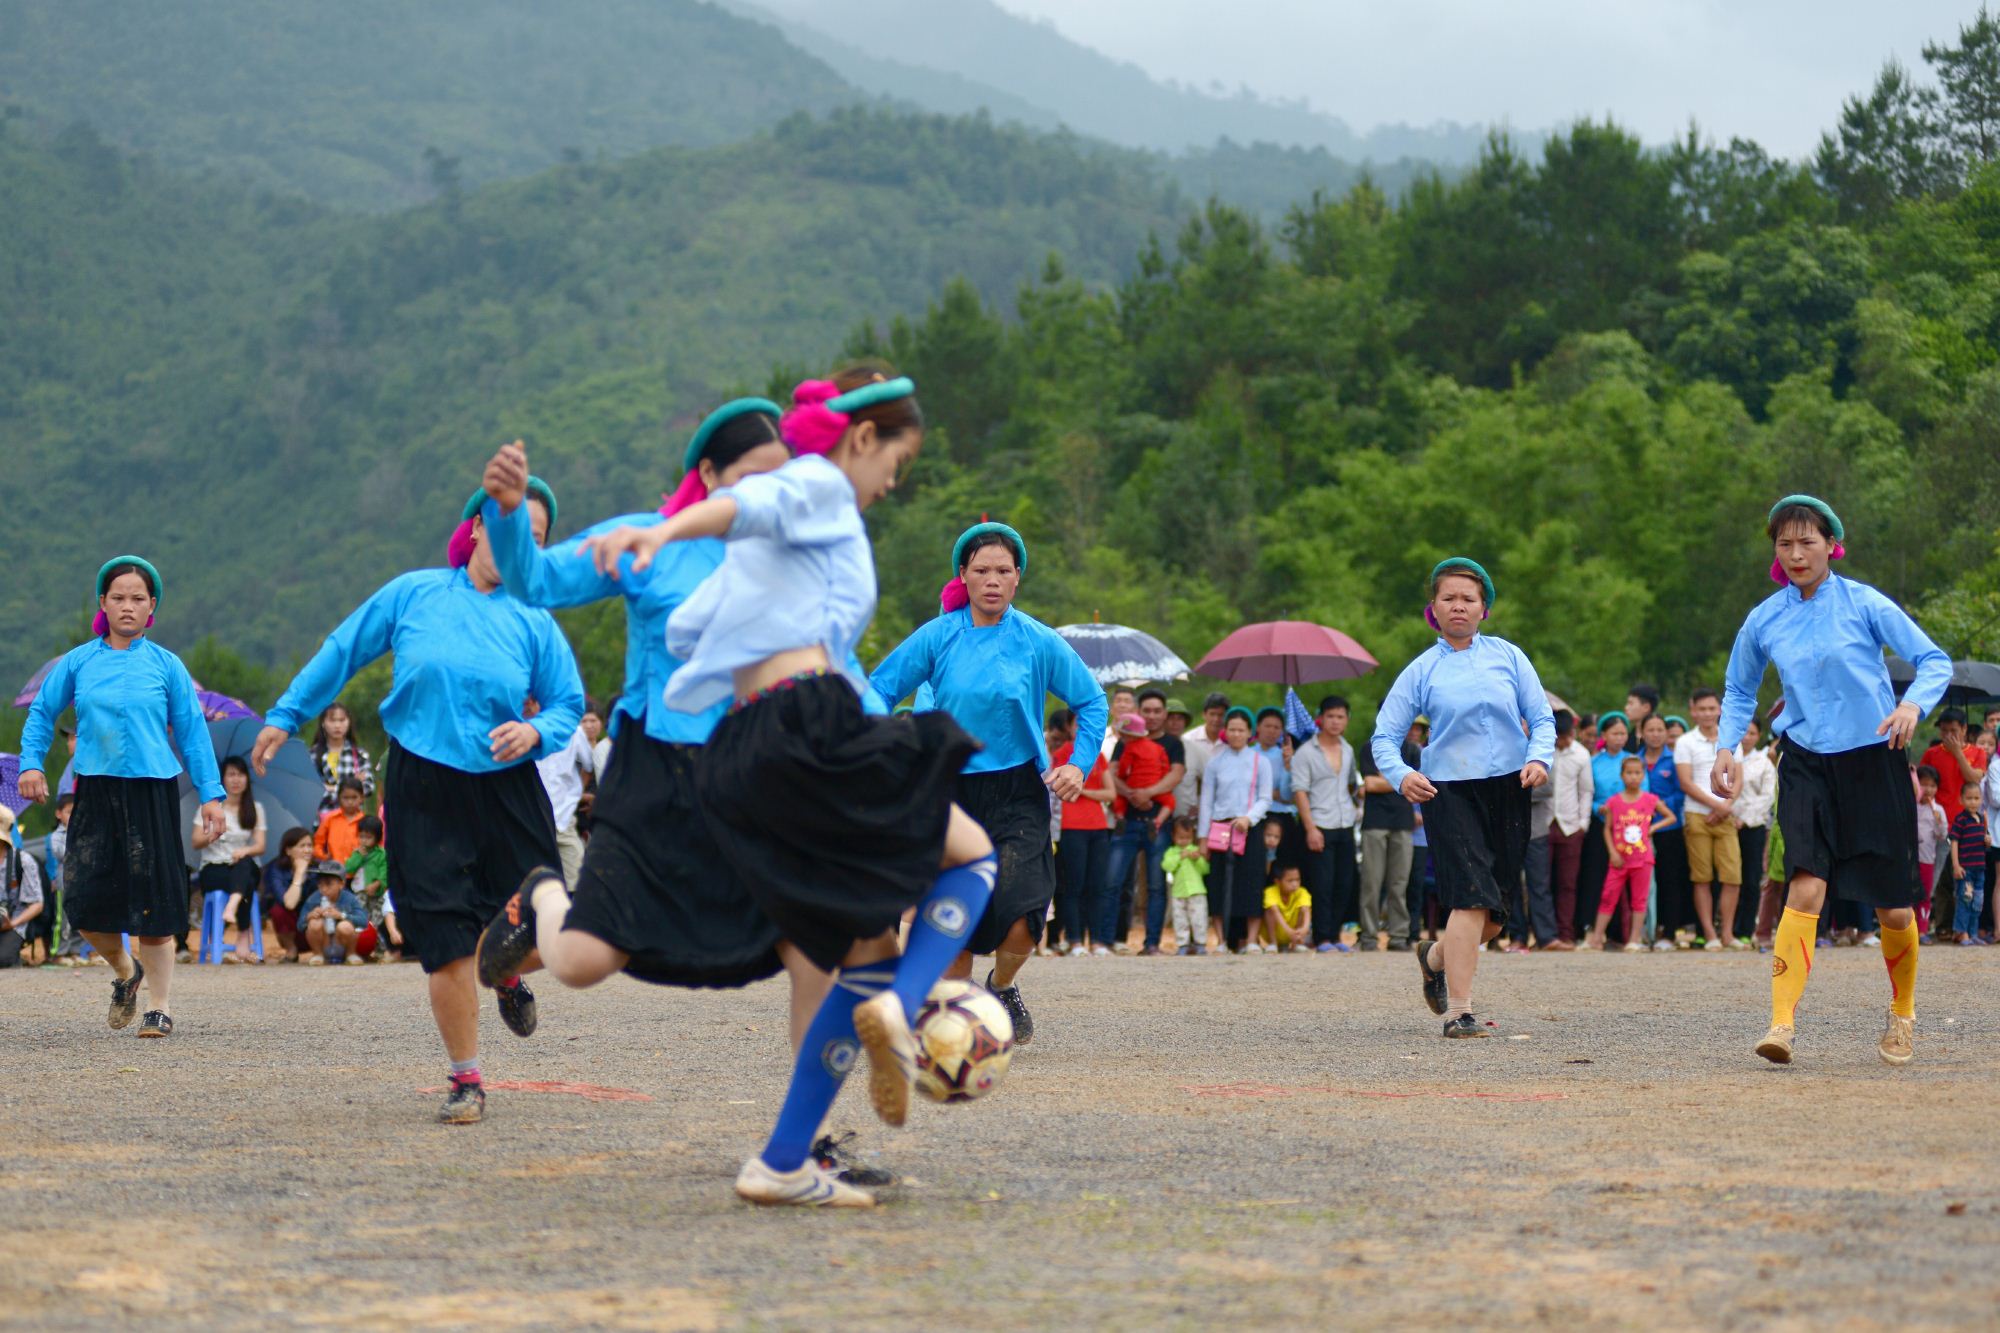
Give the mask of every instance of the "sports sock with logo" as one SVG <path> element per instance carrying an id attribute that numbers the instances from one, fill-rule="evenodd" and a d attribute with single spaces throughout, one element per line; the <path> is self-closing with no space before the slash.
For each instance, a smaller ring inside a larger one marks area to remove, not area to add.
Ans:
<path id="1" fill-rule="evenodd" d="M 1788 1026 L 1793 1025 L 1796 1006 L 1806 987 L 1810 974 L 1819 916 L 1786 907 L 1783 911 L 1774 940 L 1772 970 L 1772 1024 Z"/>
<path id="2" fill-rule="evenodd" d="M 912 1022 L 931 989 L 957 957 L 991 900 L 997 867 L 996 858 L 991 854 L 942 872 L 917 907 L 917 911 L 895 971 L 894 990 Z"/>
<path id="3" fill-rule="evenodd" d="M 1892 992 L 1891 1012 L 1905 1018 L 1914 1018 L 1914 990 L 1918 965 L 1919 935 L 1916 923 L 1912 923 L 1897 930 L 1884 926 L 1878 930 L 1883 960 L 1888 971 Z"/>
<path id="4" fill-rule="evenodd" d="M 855 1007 L 888 988 L 892 975 L 885 964 L 841 970 L 806 1031 L 795 1058 L 794 1072 L 771 1136 L 760 1157 L 776 1171 L 787 1172 L 798 1169 L 808 1157 L 812 1144 L 859 1052 L 853 1017 Z"/>

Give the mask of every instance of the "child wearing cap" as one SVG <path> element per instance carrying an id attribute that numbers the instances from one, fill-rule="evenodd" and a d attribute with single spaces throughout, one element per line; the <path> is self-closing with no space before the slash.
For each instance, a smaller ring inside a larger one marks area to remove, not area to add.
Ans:
<path id="1" fill-rule="evenodd" d="M 373 948 L 374 939 L 366 908 L 357 895 L 348 888 L 343 865 L 338 861 L 322 860 L 313 866 L 317 896 L 303 918 L 311 951 L 304 960 L 309 965 L 352 963 L 359 965 Z M 362 931 L 365 927 L 370 932 L 363 949 Z"/>

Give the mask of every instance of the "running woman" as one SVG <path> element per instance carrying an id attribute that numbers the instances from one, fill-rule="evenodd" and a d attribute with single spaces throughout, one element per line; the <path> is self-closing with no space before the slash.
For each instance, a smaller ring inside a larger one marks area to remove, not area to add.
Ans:
<path id="1" fill-rule="evenodd" d="M 1073 648 L 1051 629 L 1013 606 L 1027 562 L 1024 539 L 1006 524 L 981 523 L 959 536 L 952 552 L 953 576 L 940 593 L 940 614 L 905 640 L 875 670 L 869 681 L 883 701 L 899 701 L 928 684 L 935 706 L 946 711 L 983 745 L 957 780 L 955 799 L 984 828 L 996 847 L 999 867 L 991 904 L 948 976 L 968 977 L 974 953 L 995 956 L 985 984 L 1009 1011 L 1018 1045 L 1032 1040 L 1034 1025 L 1014 978 L 1038 945 L 1054 892 L 1055 872 L 1049 833 L 1049 794 L 1072 801 L 1083 791 L 1084 774 L 1076 764 L 1052 765 L 1043 734 L 1045 699 L 1052 693 L 1075 710 L 1077 735 L 1094 739 L 1104 734 L 1109 710 L 1103 691 Z"/>
<path id="2" fill-rule="evenodd" d="M 385 845 L 401 931 L 427 973 L 431 1008 L 450 1063 L 449 1093 L 437 1117 L 450 1125 L 481 1120 L 485 1099 L 478 1054 L 478 998 L 473 957 L 480 930 L 533 868 L 559 863 L 552 809 L 532 760 L 566 747 L 585 703 L 573 653 L 549 612 L 526 606 L 503 590 L 481 511 L 483 489 L 469 498 L 448 549 L 449 568 L 412 571 L 388 582 L 337 627 L 271 710 L 252 753 L 259 774 L 298 724 L 329 704 L 355 673 L 387 652 L 395 655 L 394 686 L 379 709 L 391 742 L 381 781 L 387 820 Z M 498 992 L 501 1017 L 521 1037 L 533 1032 L 538 1016 L 532 992 L 515 978 Z M 534 542 L 543 542 L 557 515 L 555 494 L 537 477 L 526 482 Z M 532 723 L 522 717 L 530 697 L 541 707 Z"/>
<path id="3" fill-rule="evenodd" d="M 40 764 L 54 737 L 57 718 L 73 704 L 77 713 L 76 748 L 71 770 L 78 776 L 63 866 L 63 914 L 115 970 L 108 1026 L 122 1030 L 134 1020 L 142 981 L 150 999 L 138 1036 L 165 1039 L 173 1030 L 169 994 L 175 962 L 175 936 L 188 932 L 189 881 L 184 861 L 177 780 L 184 757 L 201 805 L 199 817 L 208 838 L 222 835 L 224 789 L 193 681 L 179 657 L 147 638 L 164 588 L 157 569 L 141 557 L 125 554 L 105 563 L 97 573 L 94 639 L 69 651 L 52 667 L 35 697 L 22 735 L 18 789 L 27 800 L 45 801 L 50 791 Z M 128 955 L 123 936 L 137 940 L 138 961 Z"/>
<path id="4" fill-rule="evenodd" d="M 1496 598 L 1492 579 L 1475 560 L 1452 556 L 1433 568 L 1425 616 L 1440 638 L 1401 672 L 1379 711 L 1371 749 L 1381 775 L 1423 810 L 1440 899 L 1450 915 L 1442 939 L 1417 948 L 1424 999 L 1435 1014 L 1445 1015 L 1444 1038 L 1475 1038 L 1489 1035 L 1472 1016 L 1471 992 L 1479 951 L 1504 928 L 1509 893 L 1518 893 L 1529 839 L 1531 789 L 1547 781 L 1554 750 L 1554 717 L 1533 665 L 1518 646 L 1478 632 Z M 1401 761 L 1401 740 L 1420 713 L 1431 718 L 1432 731 L 1418 772 Z"/>
<path id="5" fill-rule="evenodd" d="M 478 943 L 478 979 L 489 987 L 540 966 L 569 988 L 591 987 L 619 972 L 653 984 L 719 988 L 747 985 L 785 967 L 792 981 L 791 1039 L 795 1049 L 832 982 L 799 951 L 780 940 L 717 848 L 695 799 L 693 777 L 700 750 L 728 706 L 726 699 L 697 714 L 675 711 L 664 704 L 665 686 L 682 662 L 666 650 L 666 623 L 671 614 L 722 562 L 726 544 L 712 537 L 676 543 L 638 573 L 625 561 L 614 578 L 579 556 L 591 536 L 623 526 L 648 527 L 750 476 L 775 470 L 793 456 L 779 435 L 780 408 L 763 398 L 744 398 L 722 405 L 704 419 L 687 446 L 683 481 L 659 511 L 610 519 L 553 548 L 538 549 L 523 505 L 529 463 L 519 442 L 502 449 L 486 467 L 483 517 L 497 568 L 509 593 L 528 605 L 556 609 L 622 596 L 626 612 L 626 678 L 609 726 L 617 742 L 597 788 L 593 830 L 572 897 L 556 867 L 540 867 L 489 922 Z M 847 1161 L 838 1140 L 824 1134 L 814 1143 L 814 1157 L 850 1183 L 890 1184 L 893 1175 Z"/>
<path id="6" fill-rule="evenodd" d="M 961 950 L 993 893 L 994 847 L 976 821 L 951 801 L 952 784 L 978 745 L 943 711 L 885 718 L 853 655 L 875 609 L 877 586 L 862 510 L 888 493 L 922 444 L 923 422 L 911 381 L 857 367 L 798 387 L 782 431 L 799 456 L 774 472 L 748 478 L 657 524 L 599 535 L 593 542 L 599 569 L 644 572 L 667 543 L 705 537 L 728 539 L 725 562 L 668 619 L 668 649 L 687 663 L 667 683 L 668 706 L 697 713 L 734 696 L 696 768 L 696 791 L 716 842 L 785 939 L 822 970 L 841 969 L 798 1049 L 791 1084 L 768 1144 L 738 1173 L 738 1195 L 761 1204 L 873 1206 L 873 1194 L 842 1182 L 811 1156 L 812 1142 L 861 1046 L 869 1057 L 871 1102 L 884 1122 L 900 1126 L 907 1116 L 916 1052 L 908 1021 Z M 915 907 L 907 944 L 898 958 L 898 924 Z"/>
<path id="7" fill-rule="evenodd" d="M 1809 979 L 1819 916 L 1828 894 L 1874 907 L 1892 997 L 1878 1053 L 1891 1066 L 1912 1059 L 1918 943 L 1914 906 L 1920 892 L 1914 786 L 1903 750 L 1922 717 L 1938 703 L 1949 683 L 1952 663 L 1906 613 L 1876 589 L 1830 572 L 1830 561 L 1844 557 L 1844 526 L 1828 504 L 1807 494 L 1780 499 L 1767 516 L 1767 535 L 1775 546 L 1771 577 L 1785 586 L 1752 609 L 1735 641 L 1727 668 L 1723 712 L 1711 782 L 1718 797 L 1734 799 L 1741 766 L 1735 752 L 1751 719 L 1766 666 L 1776 664 L 1786 705 L 1772 722 L 1786 755 L 1776 797 L 1787 897 L 1773 945 L 1771 1026 L 1755 1052 L 1772 1063 L 1790 1063 L 1794 1051 L 1796 1007 Z M 1898 704 L 1881 653 L 1887 647 L 1915 665 L 1915 677 Z"/>

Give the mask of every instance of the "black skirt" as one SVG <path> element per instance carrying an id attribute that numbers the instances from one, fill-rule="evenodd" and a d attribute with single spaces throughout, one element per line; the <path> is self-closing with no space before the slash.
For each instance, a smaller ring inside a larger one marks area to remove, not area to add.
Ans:
<path id="1" fill-rule="evenodd" d="M 428 974 L 474 953 L 481 930 L 534 868 L 560 866 L 552 808 L 534 763 L 524 762 L 493 772 L 472 773 L 415 755 L 392 742 L 382 782 L 387 877 L 397 910 L 398 925 Z"/>
<path id="2" fill-rule="evenodd" d="M 1518 772 L 1488 778 L 1436 782 L 1437 795 L 1422 807 L 1440 903 L 1445 910 L 1485 910 L 1493 915 L 1493 925 L 1503 925 L 1509 900 L 1519 892 L 1529 839 L 1531 792 L 1520 784 Z"/>
<path id="3" fill-rule="evenodd" d="M 190 876 L 185 859 L 176 779 L 79 776 L 61 877 L 64 919 L 83 931 L 157 938 L 182 934 L 189 929 Z"/>
<path id="4" fill-rule="evenodd" d="M 587 846 L 564 929 L 583 931 L 630 955 L 625 973 L 650 983 L 694 987 L 736 987 L 779 972 L 778 930 L 765 918 L 712 838 L 696 797 L 695 774 L 701 746 L 659 742 L 629 720 L 612 748 L 610 763 L 597 788 L 592 836 Z"/>
<path id="5" fill-rule="evenodd" d="M 865 715 L 852 686 L 839 676 L 809 676 L 767 693 L 725 716 L 704 748 L 696 770 L 696 791 L 715 842 L 778 932 L 823 970 L 834 970 L 856 942 L 894 929 L 938 878 L 956 777 L 979 744 L 942 711 L 876 719 Z"/>
<path id="6" fill-rule="evenodd" d="M 1917 857 L 1915 796 L 1908 763 L 1902 752 L 1879 743 L 1823 756 L 1786 739 L 1777 799 L 1777 818 L 1783 836 L 1786 880 L 1801 872 L 1826 880 L 1833 896 L 1881 909 L 1912 908 L 1922 893 Z"/>
<path id="7" fill-rule="evenodd" d="M 975 954 L 993 954 L 1016 921 L 1026 920 L 1033 942 L 1039 942 L 1055 889 L 1055 871 L 1049 824 L 1049 793 L 1038 766 L 1032 762 L 1003 770 L 959 775 L 956 784 L 956 802 L 985 829 L 994 845 L 998 866 L 993 894 L 986 913 L 969 938 L 966 949 Z"/>

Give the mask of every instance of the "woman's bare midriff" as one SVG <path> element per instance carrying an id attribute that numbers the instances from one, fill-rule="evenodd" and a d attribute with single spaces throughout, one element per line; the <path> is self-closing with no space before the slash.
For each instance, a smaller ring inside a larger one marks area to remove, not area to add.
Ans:
<path id="1" fill-rule="evenodd" d="M 735 669 L 732 675 L 733 692 L 738 701 L 771 687 L 786 679 L 815 671 L 824 671 L 830 668 L 830 661 L 824 647 L 814 645 L 780 652 L 752 665 Z"/>

